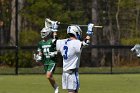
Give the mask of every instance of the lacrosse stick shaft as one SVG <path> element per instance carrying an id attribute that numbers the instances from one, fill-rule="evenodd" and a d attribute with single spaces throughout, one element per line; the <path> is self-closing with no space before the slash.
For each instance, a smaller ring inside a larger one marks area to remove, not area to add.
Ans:
<path id="1" fill-rule="evenodd" d="M 87 27 L 89 25 L 85 25 L 73 24 L 63 23 L 56 21 L 58 25 L 68 25 L 66 26 L 73 25 L 77 25 L 81 27 Z M 45 26 L 47 26 L 47 22 L 51 23 L 52 24 L 54 22 L 56 22 L 51 20 L 47 18 L 45 20 Z M 103 26 L 98 26 L 94 25 L 93 27 L 96 28 L 103 28 Z"/>
<path id="2" fill-rule="evenodd" d="M 104 26 L 95 26 L 97 25 L 93 26 L 93 27 L 98 28 L 102 28 Z M 89 25 L 78 25 L 78 26 L 83 27 L 87 26 L 86 27 Z"/>
<path id="3" fill-rule="evenodd" d="M 59 25 L 76 25 L 82 27 L 87 27 L 89 25 L 84 25 L 72 24 L 67 24 L 58 22 Z M 103 28 L 103 26 L 92 26 L 95 28 Z"/>

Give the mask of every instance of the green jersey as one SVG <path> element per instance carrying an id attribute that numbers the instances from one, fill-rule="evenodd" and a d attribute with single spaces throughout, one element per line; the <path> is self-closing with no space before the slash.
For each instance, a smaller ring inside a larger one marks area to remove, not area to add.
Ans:
<path id="1" fill-rule="evenodd" d="M 54 39 L 48 39 L 47 41 L 43 40 L 38 43 L 38 52 L 41 52 L 42 54 L 42 61 L 41 61 L 44 65 L 48 65 L 54 63 L 52 64 L 56 63 L 56 56 L 53 56 L 53 57 L 49 55 L 49 53 L 54 52 L 56 52 L 56 47 L 52 40 Z"/>

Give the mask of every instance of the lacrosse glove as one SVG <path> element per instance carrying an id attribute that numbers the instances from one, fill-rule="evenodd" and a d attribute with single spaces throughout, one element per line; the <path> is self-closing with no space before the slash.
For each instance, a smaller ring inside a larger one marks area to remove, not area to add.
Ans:
<path id="1" fill-rule="evenodd" d="M 42 56 L 38 54 L 34 54 L 34 59 L 36 62 L 40 62 L 42 60 Z"/>
<path id="2" fill-rule="evenodd" d="M 57 32 L 58 30 L 58 24 L 57 23 L 59 22 L 55 21 L 53 23 L 52 21 L 52 26 L 51 30 L 54 32 Z"/>
<path id="3" fill-rule="evenodd" d="M 86 34 L 90 36 L 93 35 L 93 28 L 94 24 L 90 23 L 89 22 L 88 27 Z"/>

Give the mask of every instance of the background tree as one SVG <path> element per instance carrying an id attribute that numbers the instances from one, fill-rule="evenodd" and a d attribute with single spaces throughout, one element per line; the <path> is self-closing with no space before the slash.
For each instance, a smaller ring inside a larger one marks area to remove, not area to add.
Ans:
<path id="1" fill-rule="evenodd" d="M 11 2 L 10 1 L 12 0 L 0 0 L 0 22 L 2 25 L 0 27 L 1 31 L 0 32 L 0 40 L 1 44 L 0 42 L 1 45 L 6 45 L 10 39 L 9 40 L 10 34 L 9 36 L 10 31 L 10 27 L 11 23 L 10 25 L 11 17 Z"/>
<path id="2" fill-rule="evenodd" d="M 24 20 L 23 19 L 22 29 L 31 29 L 39 31 L 44 27 L 44 24 L 45 18 L 49 18 L 53 20 L 57 20 L 61 22 L 68 23 L 75 23 L 82 24 L 86 22 L 87 20 L 87 18 L 84 18 L 84 14 L 85 15 L 83 11 L 84 11 L 82 6 L 80 5 L 82 5 L 80 0 L 76 0 L 76 1 L 72 3 L 68 3 L 72 1 L 68 0 L 64 2 L 63 0 L 46 0 L 48 1 L 44 0 L 29 0 L 27 1 L 26 1 L 24 6 L 21 12 L 21 14 Z M 61 29 L 63 33 L 63 29 L 65 30 L 67 29 L 62 27 Z M 60 36 L 66 36 L 61 33 L 62 35 Z M 76 7 L 73 7 L 74 6 Z"/>
<path id="3" fill-rule="evenodd" d="M 140 33 L 139 34 L 140 26 L 140 12 L 140 0 L 73 0 L 75 1 L 69 0 L 18 0 L 19 2 L 19 12 L 18 10 L 19 16 L 19 22 L 18 26 L 19 32 L 20 46 L 30 45 L 30 43 L 35 46 L 36 42 L 29 37 L 33 37 L 36 41 L 39 40 L 40 31 L 44 26 L 44 22 L 45 18 L 49 18 L 53 20 L 57 20 L 63 23 L 84 24 L 86 24 L 90 22 L 94 23 L 96 25 L 102 25 L 105 27 L 102 29 L 94 29 L 94 33 L 93 40 L 92 44 L 99 45 L 133 45 L 137 43 L 140 43 L 140 37 L 139 39 Z M 3 22 L 4 26 L 0 28 L 4 30 L 0 32 L 0 36 L 3 45 L 11 43 L 10 45 L 15 45 L 15 0 L 0 0 L 0 14 L 1 12 L 0 19 L 1 23 Z M 93 49 L 92 52 L 89 50 L 90 53 L 87 55 L 86 54 L 89 51 L 85 51 L 85 55 L 85 56 L 89 56 L 90 56 L 89 60 L 87 63 L 88 66 L 106 66 L 110 65 L 110 61 L 112 61 L 114 66 L 115 65 L 122 64 L 122 60 L 124 59 L 124 56 L 128 56 L 127 61 L 130 61 L 129 54 L 124 53 L 123 51 L 119 52 L 121 50 L 113 49 Z M 66 25 L 63 25 L 59 26 L 59 32 L 58 34 L 60 38 L 65 38 L 66 36 L 66 30 L 67 26 Z M 84 27 L 82 27 L 83 31 L 83 38 L 85 34 L 84 30 L 88 30 Z M 83 61 L 82 65 L 84 66 L 85 64 Z M 32 34 L 30 33 L 34 34 L 36 35 L 30 35 Z M 83 59 L 86 60 L 87 62 L 87 59 Z"/>

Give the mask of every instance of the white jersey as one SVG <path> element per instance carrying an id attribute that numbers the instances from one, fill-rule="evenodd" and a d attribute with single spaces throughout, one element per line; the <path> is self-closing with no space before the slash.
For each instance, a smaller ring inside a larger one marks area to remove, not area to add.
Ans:
<path id="1" fill-rule="evenodd" d="M 57 40 L 56 47 L 59 52 L 60 50 L 60 52 L 63 57 L 63 71 L 67 71 L 71 69 L 79 68 L 80 60 L 81 48 L 81 44 L 82 44 L 80 40 L 75 40 L 67 39 L 63 39 L 61 40 Z"/>

